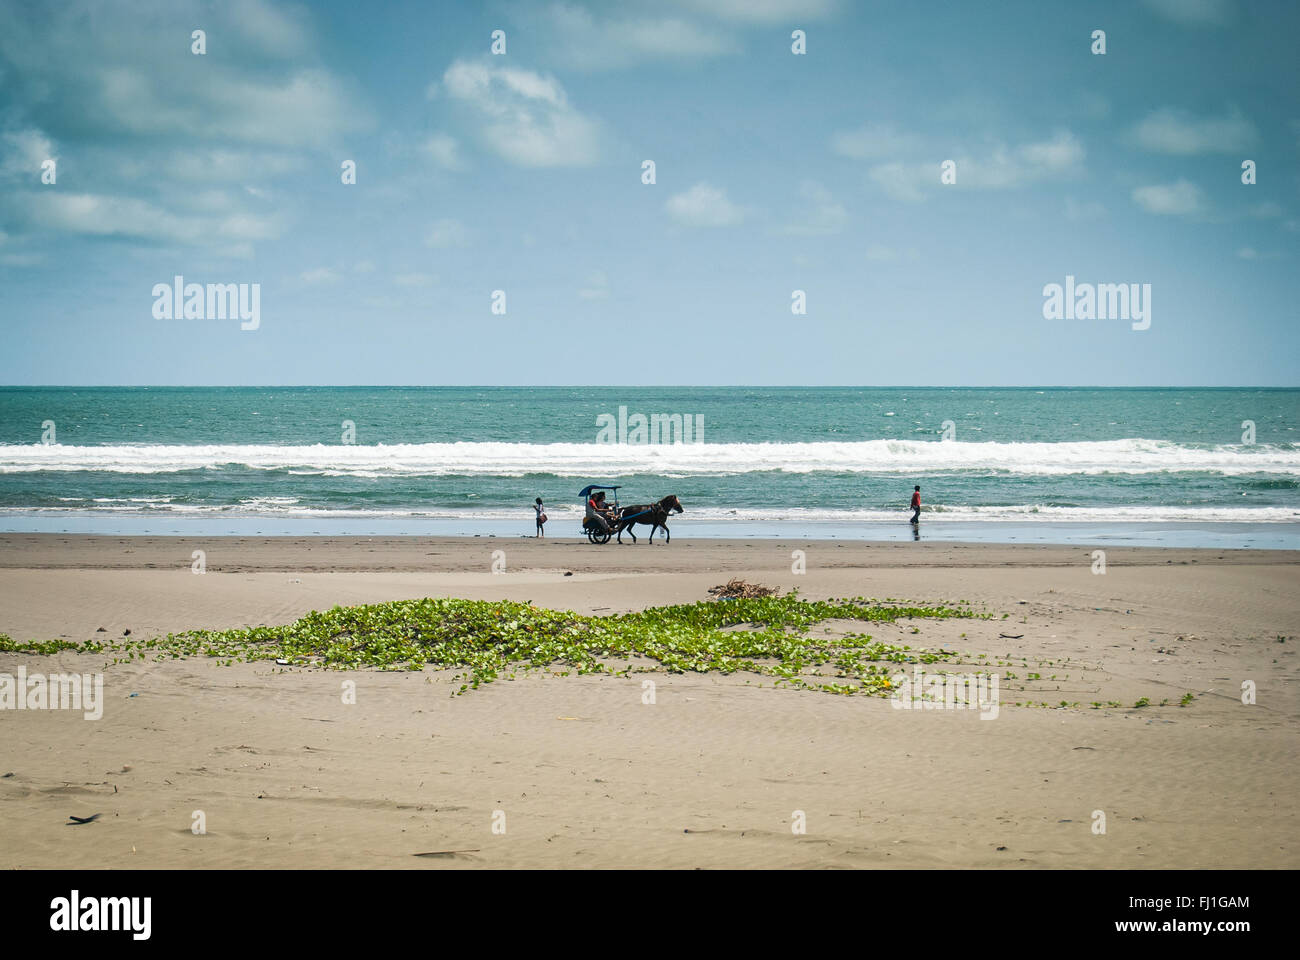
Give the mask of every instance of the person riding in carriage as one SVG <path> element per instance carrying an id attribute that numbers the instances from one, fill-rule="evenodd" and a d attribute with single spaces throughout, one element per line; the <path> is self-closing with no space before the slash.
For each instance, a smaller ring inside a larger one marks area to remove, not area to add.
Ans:
<path id="1" fill-rule="evenodd" d="M 612 526 L 617 520 L 617 512 L 607 505 L 605 491 L 590 487 L 583 491 L 587 496 L 585 508 L 585 515 L 590 524 L 597 526 L 603 532 L 612 532 Z"/>

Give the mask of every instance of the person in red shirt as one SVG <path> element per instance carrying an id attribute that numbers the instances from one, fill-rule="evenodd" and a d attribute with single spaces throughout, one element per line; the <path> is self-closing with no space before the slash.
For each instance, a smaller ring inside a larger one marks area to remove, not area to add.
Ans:
<path id="1" fill-rule="evenodd" d="M 613 519 L 613 511 L 606 506 L 604 492 L 596 492 L 589 498 L 586 509 L 586 517 L 603 531 L 610 531 L 610 525 L 609 521 Z"/>
<path id="2" fill-rule="evenodd" d="M 920 485 L 915 486 L 911 501 L 911 506 L 913 510 L 913 514 L 909 522 L 916 525 L 919 521 L 919 517 L 921 508 Z"/>

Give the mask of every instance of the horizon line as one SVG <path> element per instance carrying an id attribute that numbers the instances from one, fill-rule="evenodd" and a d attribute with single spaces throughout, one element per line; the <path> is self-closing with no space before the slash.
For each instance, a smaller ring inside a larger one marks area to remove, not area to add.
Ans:
<path id="1" fill-rule="evenodd" d="M 606 384 L 580 383 L 554 384 L 395 384 L 373 383 L 280 384 L 264 383 L 199 383 L 191 384 L 169 383 L 43 383 L 39 384 L 0 384 L 0 390 L 45 389 L 330 389 L 338 388 L 357 389 L 645 389 L 833 389 L 900 390 L 914 389 L 1057 390 L 1300 390 L 1300 385 L 1258 384 L 1210 385 L 1204 384 L 910 384 L 894 385 L 854 384 Z"/>

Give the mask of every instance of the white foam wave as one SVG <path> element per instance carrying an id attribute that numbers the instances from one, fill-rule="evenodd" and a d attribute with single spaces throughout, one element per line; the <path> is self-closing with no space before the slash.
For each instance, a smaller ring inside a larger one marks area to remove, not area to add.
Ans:
<path id="1" fill-rule="evenodd" d="M 762 471 L 917 474 L 948 472 L 1037 475 L 1203 472 L 1231 475 L 1258 473 L 1300 475 L 1300 448 L 1262 444 L 1203 447 L 1141 438 L 1104 441 L 1040 443 L 952 442 L 896 440 L 849 442 L 629 445 L 468 442 L 362 446 L 358 445 L 116 445 L 110 446 L 0 445 L 0 473 L 88 471 L 137 474 L 224 469 L 280 470 L 299 475 L 344 476 L 367 478 L 446 475 L 515 476 L 536 473 L 579 478 L 637 474 L 685 476 L 742 474 Z"/>

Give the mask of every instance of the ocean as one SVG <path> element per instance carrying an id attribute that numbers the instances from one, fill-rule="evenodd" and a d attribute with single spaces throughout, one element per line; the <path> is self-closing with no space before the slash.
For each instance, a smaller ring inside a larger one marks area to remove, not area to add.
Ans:
<path id="1" fill-rule="evenodd" d="M 1299 389 L 567 387 L 0 388 L 0 530 L 105 533 L 399 533 L 532 534 L 532 499 L 544 498 L 553 536 L 579 535 L 579 489 L 588 483 L 618 484 L 622 503 L 641 503 L 676 493 L 687 511 L 672 521 L 674 535 L 911 538 L 906 509 L 914 484 L 922 485 L 922 537 L 1143 543 L 1300 547 Z"/>

